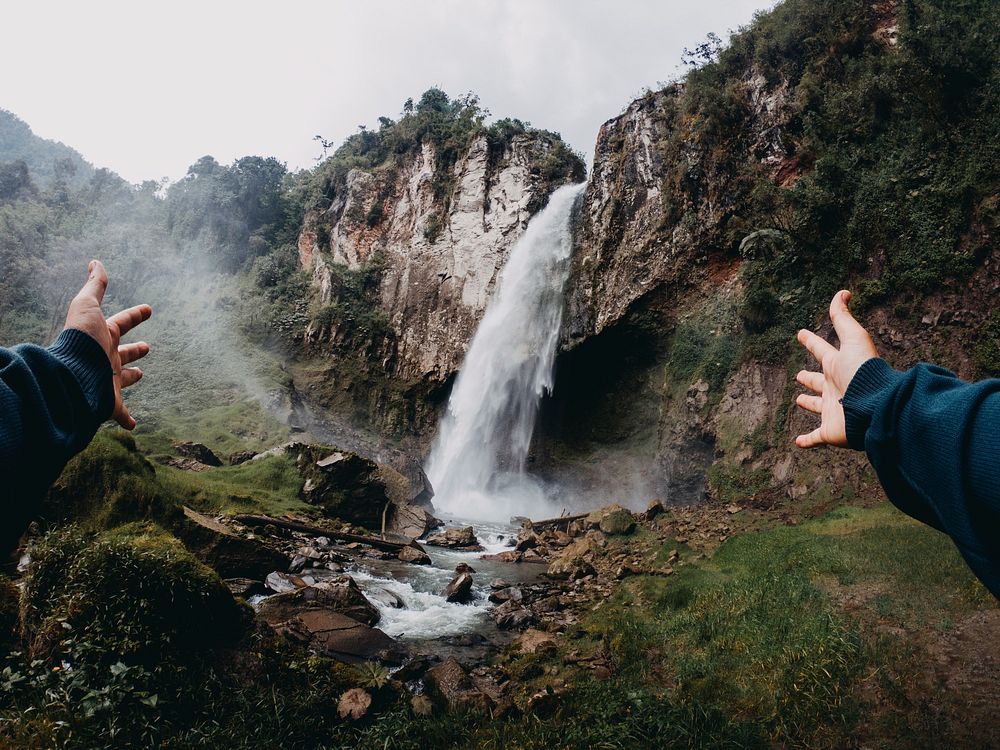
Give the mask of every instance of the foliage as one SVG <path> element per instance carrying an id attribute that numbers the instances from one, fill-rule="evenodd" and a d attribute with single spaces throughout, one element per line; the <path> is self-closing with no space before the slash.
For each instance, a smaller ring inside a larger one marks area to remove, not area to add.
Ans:
<path id="1" fill-rule="evenodd" d="M 166 661 L 186 658 L 188 652 L 232 641 L 242 626 L 242 614 L 216 573 L 199 562 L 174 537 L 153 524 L 145 522 L 122 526 L 93 536 L 72 527 L 48 535 L 32 549 L 33 567 L 26 581 L 20 622 L 31 657 L 59 662 L 65 636 L 69 631 L 77 641 L 116 659 L 152 669 Z"/>
<path id="2" fill-rule="evenodd" d="M 986 322 L 979 330 L 976 337 L 977 341 L 973 351 L 978 370 L 981 375 L 989 377 L 1000 377 L 1000 311 L 995 310 Z"/>
<path id="3" fill-rule="evenodd" d="M 985 0 L 944 3 L 939 0 L 905 0 L 899 9 L 898 43 L 891 48 L 872 31 L 893 24 L 892 8 L 852 1 L 787 0 L 737 34 L 716 60 L 690 71 L 678 106 L 692 124 L 686 134 L 672 132 L 672 149 L 681 154 L 680 139 L 692 136 L 707 156 L 702 165 L 671 177 L 694 201 L 700 200 L 709 180 L 721 181 L 738 214 L 720 240 L 734 248 L 742 237 L 761 237 L 761 231 L 781 234 L 763 256 L 747 256 L 744 265 L 745 295 L 742 316 L 753 337 L 788 338 L 797 327 L 810 324 L 836 290 L 850 283 L 867 286 L 868 299 L 923 294 L 950 278 L 965 278 L 984 255 L 1000 179 L 991 168 L 1000 151 L 994 115 L 1000 107 L 1000 10 Z M 760 166 L 766 150 L 747 161 L 738 156 L 761 148 L 758 130 L 771 125 L 749 103 L 760 96 L 772 96 L 782 103 L 781 141 L 788 155 L 784 166 L 799 178 L 785 188 Z"/>

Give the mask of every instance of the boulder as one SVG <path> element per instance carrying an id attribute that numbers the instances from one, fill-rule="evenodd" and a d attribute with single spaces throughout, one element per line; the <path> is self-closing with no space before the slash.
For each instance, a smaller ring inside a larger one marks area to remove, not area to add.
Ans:
<path id="1" fill-rule="evenodd" d="M 498 628 L 504 630 L 515 630 L 535 623 L 536 619 L 532 612 L 515 601 L 509 600 L 492 610 L 491 615 L 495 621 Z"/>
<path id="2" fill-rule="evenodd" d="M 473 596 L 472 588 L 473 586 L 473 579 L 471 574 L 467 572 L 460 572 L 448 585 L 441 595 L 449 602 L 454 603 L 467 603 L 472 600 Z"/>
<path id="3" fill-rule="evenodd" d="M 272 597 L 262 602 L 258 610 L 258 615 L 266 622 L 272 625 L 291 620 L 305 611 L 319 609 L 338 613 L 367 625 L 374 625 L 381 619 L 378 610 L 364 595 L 350 576 L 341 576 L 329 581 L 325 581 Z"/>
<path id="4" fill-rule="evenodd" d="M 254 451 L 248 450 L 232 453 L 229 457 L 229 464 L 234 466 L 245 463 L 253 459 L 258 454 Z"/>
<path id="5" fill-rule="evenodd" d="M 472 526 L 461 528 L 450 528 L 441 533 L 436 534 L 427 538 L 426 543 L 436 546 L 451 548 L 459 548 L 473 550 L 482 550 Z"/>
<path id="6" fill-rule="evenodd" d="M 416 547 L 406 546 L 401 549 L 398 554 L 398 559 L 402 561 L 420 565 L 431 565 L 431 558 L 424 552 Z"/>
<path id="7" fill-rule="evenodd" d="M 370 600 L 391 608 L 400 609 L 405 608 L 405 603 L 398 595 L 393 592 L 383 588 L 374 588 L 367 591 L 367 596 Z"/>
<path id="8" fill-rule="evenodd" d="M 531 531 L 522 531 L 522 532 L 517 541 L 515 549 L 522 552 L 536 547 L 539 545 L 540 541 L 537 535 Z"/>
<path id="9" fill-rule="evenodd" d="M 454 711 L 477 710 L 483 712 L 489 712 L 495 704 L 492 698 L 480 690 L 461 664 L 453 657 L 449 657 L 445 662 L 428 670 L 425 676 L 426 685 L 430 697 L 447 710 Z"/>
<path id="10" fill-rule="evenodd" d="M 558 558 L 551 563 L 545 575 L 553 580 L 567 580 L 572 581 L 581 579 L 596 573 L 593 567 L 588 561 L 578 556 L 568 556 Z"/>
<path id="11" fill-rule="evenodd" d="M 417 539 L 423 536 L 430 530 L 441 524 L 429 511 L 416 505 L 406 504 L 394 505 L 390 507 L 387 530 L 394 534 L 412 539 Z"/>
<path id="12" fill-rule="evenodd" d="M 265 579 L 266 587 L 271 591 L 278 594 L 283 594 L 296 591 L 309 585 L 304 579 L 298 576 L 275 571 L 267 575 Z"/>
<path id="13" fill-rule="evenodd" d="M 599 528 L 601 532 L 610 536 L 615 535 L 624 535 L 632 533 L 635 528 L 635 520 L 631 512 L 623 508 L 616 508 L 604 514 L 599 523 Z"/>
<path id="14" fill-rule="evenodd" d="M 665 508 L 661 501 L 655 499 L 650 501 L 644 514 L 644 518 L 646 521 L 650 521 L 661 515 L 665 512 Z"/>
<path id="15" fill-rule="evenodd" d="M 399 664 L 404 658 L 397 643 L 382 631 L 359 622 L 345 615 L 329 609 L 306 609 L 295 614 L 291 619 L 271 625 L 276 632 L 306 645 L 318 653 L 350 663 L 376 660 Z"/>
<path id="16" fill-rule="evenodd" d="M 181 456 L 192 459 L 204 465 L 212 467 L 221 467 L 223 464 L 216 454 L 203 444 L 192 442 L 177 442 L 173 444 L 174 450 Z"/>
<path id="17" fill-rule="evenodd" d="M 290 563 L 287 556 L 257 539 L 238 534 L 214 518 L 184 507 L 183 516 L 174 529 L 174 533 L 188 549 L 200 560 L 214 569 L 224 578 L 244 577 L 260 580 L 271 571 L 286 569 Z"/>
<path id="18" fill-rule="evenodd" d="M 500 604 L 508 601 L 521 602 L 523 598 L 523 593 L 521 589 L 514 587 L 508 587 L 501 589 L 492 591 L 488 597 L 489 601 Z"/>

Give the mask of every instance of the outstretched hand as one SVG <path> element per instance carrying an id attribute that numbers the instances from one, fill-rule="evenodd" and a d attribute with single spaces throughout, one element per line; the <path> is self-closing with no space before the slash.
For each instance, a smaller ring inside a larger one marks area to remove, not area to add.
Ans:
<path id="1" fill-rule="evenodd" d="M 869 334 L 851 315 L 848 307 L 852 294 L 848 291 L 840 291 L 833 297 L 829 313 L 840 342 L 839 350 L 811 331 L 801 330 L 798 334 L 798 341 L 809 350 L 821 365 L 822 372 L 800 371 L 795 379 L 817 395 L 799 394 L 795 403 L 803 409 L 821 415 L 821 426 L 810 433 L 797 436 L 796 443 L 800 448 L 810 448 L 822 445 L 848 447 L 844 410 L 841 401 L 853 377 L 864 362 L 879 355 Z"/>
<path id="2" fill-rule="evenodd" d="M 152 308 L 145 304 L 134 306 L 105 319 L 101 306 L 108 283 L 107 273 L 101 261 L 94 260 L 88 265 L 89 279 L 70 304 L 64 328 L 78 329 L 89 335 L 99 343 L 107 354 L 113 374 L 115 400 L 112 418 L 125 429 L 131 430 L 137 425 L 123 402 L 122 389 L 131 386 L 142 378 L 143 372 L 138 368 L 128 368 L 124 366 L 145 356 L 151 348 L 144 342 L 120 345 L 121 337 L 151 316 Z"/>

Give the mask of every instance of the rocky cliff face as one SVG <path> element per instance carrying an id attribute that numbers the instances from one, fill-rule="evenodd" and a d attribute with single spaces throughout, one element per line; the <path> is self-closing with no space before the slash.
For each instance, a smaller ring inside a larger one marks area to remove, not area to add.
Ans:
<path id="1" fill-rule="evenodd" d="M 552 188 L 582 174 L 582 165 L 569 169 L 559 182 L 541 177 L 538 166 L 552 150 L 552 139 L 528 133 L 514 137 L 507 148 L 497 155 L 485 135 L 474 138 L 450 170 L 451 191 L 443 201 L 436 186 L 438 157 L 433 144 L 426 140 L 419 152 L 398 169 L 349 170 L 345 187 L 327 209 L 308 214 L 298 243 L 301 265 L 311 273 L 323 304 L 334 302 L 336 274 L 342 269 L 378 268 L 377 302 L 387 319 L 391 337 L 380 353 L 385 373 L 397 379 L 443 383 L 456 372 L 493 291 L 499 273 L 532 214 L 543 206 Z M 337 332 L 322 332 L 314 325 L 307 334 L 316 341 Z"/>
<path id="2" fill-rule="evenodd" d="M 977 343 L 1000 332 L 985 300 L 998 286 L 996 253 L 987 242 L 995 223 L 987 178 L 964 203 L 971 208 L 946 227 L 943 203 L 914 208 L 920 195 L 952 191 L 952 177 L 936 176 L 934 167 L 892 175 L 907 158 L 946 163 L 883 136 L 893 128 L 913 129 L 924 115 L 904 110 L 907 84 L 947 101 L 948 91 L 929 93 L 923 58 L 915 62 L 906 56 L 933 46 L 918 15 L 901 23 L 899 2 L 870 2 L 844 12 L 836 35 L 823 28 L 831 19 L 807 16 L 802 3 L 787 2 L 761 24 L 804 25 L 831 40 L 814 48 L 767 49 L 756 27 L 736 38 L 731 51 L 684 83 L 642 97 L 601 128 L 579 225 L 555 395 L 545 406 L 535 465 L 584 489 L 613 485 L 614 500 L 636 504 L 657 493 L 673 501 L 709 497 L 773 507 L 823 506 L 838 497 L 879 492 L 861 454 L 796 450 L 793 436 L 813 428 L 812 418 L 791 407 L 797 369 L 816 366 L 793 344 L 795 327 L 812 326 L 834 339 L 822 311 L 835 289 L 847 284 L 859 292 L 856 306 L 887 360 L 902 368 L 924 359 L 942 363 L 968 378 L 991 373 L 1000 363 L 1000 347 Z M 864 75 L 848 72 L 848 58 L 857 70 L 900 70 L 883 106 L 851 119 L 871 101 Z M 943 236 L 946 261 L 933 276 L 920 273 L 934 262 L 918 253 Z M 921 241 L 917 226 L 924 221 L 941 223 L 936 234 Z M 885 216 L 904 216 L 896 232 L 885 232 Z M 866 183 L 891 186 L 876 197 L 864 192 Z M 816 125 L 825 119 L 838 124 L 825 133 Z M 860 145 L 843 146 L 845 131 Z M 841 107 L 833 117 L 823 107 Z"/>

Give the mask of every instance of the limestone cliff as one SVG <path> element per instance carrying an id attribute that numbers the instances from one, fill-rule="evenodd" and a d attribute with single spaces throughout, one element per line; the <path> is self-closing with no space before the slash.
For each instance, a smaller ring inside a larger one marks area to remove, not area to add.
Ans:
<path id="1" fill-rule="evenodd" d="M 351 169 L 337 198 L 325 209 L 308 213 L 299 241 L 300 264 L 311 273 L 323 304 L 330 304 L 336 293 L 336 275 L 340 269 L 358 270 L 375 265 L 379 272 L 377 302 L 387 319 L 391 335 L 381 363 L 389 376 L 404 380 L 420 379 L 441 384 L 456 372 L 509 253 L 533 213 L 546 204 L 549 190 L 582 174 L 582 165 L 570 165 L 559 180 L 543 179 L 537 167 L 554 148 L 550 138 L 528 133 L 514 137 L 501 154 L 493 153 L 486 135 L 475 137 L 450 169 L 451 186 L 445 201 L 436 192 L 438 154 L 434 144 L 426 140 L 418 152 L 396 169 L 365 170 Z M 307 335 L 318 340 L 324 335 L 314 323 Z M 381 219 L 371 222 L 374 210 Z"/>

